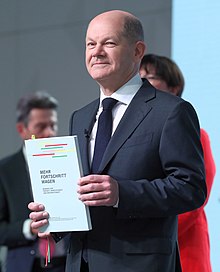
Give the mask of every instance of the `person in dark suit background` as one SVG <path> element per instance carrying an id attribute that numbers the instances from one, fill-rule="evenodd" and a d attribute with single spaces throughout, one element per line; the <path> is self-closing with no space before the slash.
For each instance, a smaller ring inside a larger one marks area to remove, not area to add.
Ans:
<path id="1" fill-rule="evenodd" d="M 211 272 L 210 248 L 208 224 L 204 208 L 208 201 L 216 172 L 216 168 L 212 152 L 210 140 L 208 133 L 203 129 L 200 130 L 202 147 L 203 147 L 207 190 L 207 197 L 205 203 L 199 209 L 182 214 L 178 216 L 178 239 L 180 251 L 181 263 L 183 272 L 193 271 L 194 272 Z M 153 54 L 147 54 L 142 59 L 140 67 L 140 73 L 141 77 L 147 79 L 153 86 L 177 96 L 181 97 L 184 89 L 184 77 L 178 65 L 171 59 L 165 56 L 161 56 Z"/>
<path id="2" fill-rule="evenodd" d="M 30 226 L 29 211 L 27 205 L 33 199 L 31 189 L 29 174 L 27 168 L 25 153 L 25 148 L 23 145 L 18 152 L 5 158 L 0 161 L 0 244 L 6 246 L 8 250 L 6 262 L 6 272 L 13 272 L 17 271 L 28 272 L 46 271 L 57 272 L 63 272 L 65 268 L 66 251 L 64 243 L 57 244 L 53 259 L 53 268 L 50 264 L 47 268 L 43 267 L 45 262 L 38 249 L 39 240 L 36 234 L 32 233 Z M 57 113 L 58 103 L 56 99 L 47 93 L 38 91 L 34 93 L 28 94 L 20 98 L 17 105 L 17 116 L 16 125 L 17 131 L 22 140 L 30 139 L 33 134 L 38 138 L 51 137 L 56 135 L 58 127 Z"/>
<path id="3" fill-rule="evenodd" d="M 86 63 L 87 69 L 92 78 L 100 85 L 100 97 L 81 109 L 73 113 L 70 123 L 70 133 L 78 136 L 84 174 L 78 183 L 78 190 L 79 198 L 84 204 L 89 206 L 92 225 L 92 230 L 87 232 L 72 232 L 70 247 L 67 256 L 66 272 L 88 271 L 93 272 L 168 272 L 181 271 L 181 266 L 179 260 L 177 237 L 177 214 L 198 208 L 204 203 L 206 196 L 206 190 L 202 148 L 199 137 L 200 128 L 196 113 L 191 104 L 179 98 L 156 89 L 147 81 L 143 84 L 138 72 L 141 60 L 145 52 L 145 45 L 142 25 L 136 17 L 130 13 L 118 10 L 113 10 L 97 15 L 89 24 L 86 36 Z M 99 117 L 103 110 L 102 102 L 110 97 L 118 101 L 112 109 L 113 126 L 111 138 L 107 146 L 97 172 L 92 170 L 94 149 L 103 141 L 96 143 L 96 136 L 99 131 Z M 29 207 L 32 228 L 37 231 L 40 226 L 47 224 L 49 216 L 41 203 L 30 202 Z M 52 233 L 53 237 L 58 241 L 63 235 L 59 233 Z M 39 233 L 39 237 L 48 237 L 50 233 Z"/>

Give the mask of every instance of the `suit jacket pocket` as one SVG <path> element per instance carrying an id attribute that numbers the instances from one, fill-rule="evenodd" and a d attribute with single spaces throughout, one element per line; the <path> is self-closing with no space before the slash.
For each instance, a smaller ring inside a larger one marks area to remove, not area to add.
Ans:
<path id="1" fill-rule="evenodd" d="M 155 253 L 162 254 L 171 254 L 172 252 L 172 243 L 171 239 L 165 238 L 148 238 L 145 241 L 140 239 L 139 239 L 135 241 L 132 239 L 134 241 L 126 241 L 125 244 L 125 252 L 128 254 L 133 254 L 131 255 L 138 254 L 157 254 Z"/>

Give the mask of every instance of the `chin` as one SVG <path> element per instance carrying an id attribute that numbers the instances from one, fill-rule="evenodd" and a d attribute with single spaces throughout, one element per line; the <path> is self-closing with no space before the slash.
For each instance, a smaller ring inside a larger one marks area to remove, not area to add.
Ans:
<path id="1" fill-rule="evenodd" d="M 107 79 L 109 76 L 109 74 L 103 73 L 99 72 L 101 73 L 91 73 L 91 77 L 96 81 L 101 81 Z"/>

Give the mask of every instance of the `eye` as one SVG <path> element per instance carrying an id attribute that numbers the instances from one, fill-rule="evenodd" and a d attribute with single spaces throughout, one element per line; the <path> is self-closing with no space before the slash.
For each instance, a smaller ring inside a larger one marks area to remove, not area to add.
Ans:
<path id="1" fill-rule="evenodd" d="M 95 43 L 90 41 L 90 42 L 87 43 L 87 47 L 89 48 L 93 48 L 95 45 Z"/>
<path id="2" fill-rule="evenodd" d="M 109 47 L 113 47 L 116 46 L 116 43 L 112 41 L 107 41 L 106 40 L 105 45 Z"/>

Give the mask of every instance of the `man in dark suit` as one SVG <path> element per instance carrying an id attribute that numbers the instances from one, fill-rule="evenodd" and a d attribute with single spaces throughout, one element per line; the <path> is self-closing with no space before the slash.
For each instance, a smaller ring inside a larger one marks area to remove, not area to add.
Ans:
<path id="1" fill-rule="evenodd" d="M 59 272 L 63 272 L 65 268 L 65 261 L 66 253 L 63 242 L 57 246 L 52 268 L 50 264 L 48 268 L 44 268 L 45 259 L 41 257 L 38 248 L 39 241 L 36 234 L 31 233 L 28 204 L 33 199 L 32 196 L 29 174 L 27 168 L 24 145 L 18 152 L 0 161 L 0 244 L 8 247 L 8 251 L 6 263 L 6 272 L 22 271 L 23 272 L 40 271 L 44 269 L 43 271 Z M 17 119 L 16 128 L 22 140 L 30 139 L 33 134 L 38 138 L 51 137 L 57 135 L 57 110 L 58 104 L 56 99 L 44 92 L 37 92 L 22 97 L 19 101 L 17 107 Z"/>
<path id="2" fill-rule="evenodd" d="M 92 230 L 87 232 L 72 232 L 71 237 L 71 243 L 67 261 L 66 272 L 88 271 L 93 272 L 168 272 L 181 271 L 177 240 L 177 214 L 198 208 L 205 200 L 206 196 L 203 157 L 199 136 L 199 125 L 196 113 L 191 105 L 182 99 L 160 91 L 156 89 L 147 81 L 143 84 L 138 73 L 140 63 L 145 51 L 142 25 L 136 17 L 129 13 L 121 11 L 109 11 L 97 16 L 90 22 L 86 37 L 86 63 L 89 74 L 100 85 L 100 98 L 72 114 L 70 133 L 78 135 L 84 175 L 78 182 L 78 189 L 79 199 L 86 205 L 90 207 Z M 99 117 L 103 110 L 102 101 L 110 97 L 118 100 L 112 110 L 112 136 L 103 155 L 98 171 L 93 171 L 94 160 L 93 156 L 100 147 L 102 139 L 96 142 L 96 137 L 99 133 Z M 48 223 L 48 215 L 42 204 L 30 203 L 32 228 L 36 230 L 41 226 Z M 52 234 L 57 240 L 63 235 L 59 234 Z M 49 233 L 38 233 L 42 237 L 47 237 Z"/>

